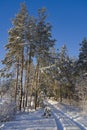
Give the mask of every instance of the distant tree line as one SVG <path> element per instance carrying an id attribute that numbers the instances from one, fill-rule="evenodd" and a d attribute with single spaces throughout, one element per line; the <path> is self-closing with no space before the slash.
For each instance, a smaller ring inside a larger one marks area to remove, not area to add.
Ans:
<path id="1" fill-rule="evenodd" d="M 38 15 L 37 17 L 33 16 L 30 15 L 27 9 L 25 4 L 21 4 L 21 9 L 12 21 L 12 27 L 8 32 L 9 36 L 8 38 L 8 42 L 5 47 L 6 49 L 6 54 L 2 62 L 3 66 L 4 66 L 2 70 L 1 71 L 1 78 L 7 82 L 9 81 L 9 85 L 8 90 L 9 90 L 13 100 L 15 101 L 19 109 L 19 110 L 24 109 L 29 106 L 29 97 L 34 97 L 35 99 L 35 109 L 36 109 L 40 102 L 41 98 L 41 92 L 43 92 L 48 98 L 53 97 L 61 102 L 62 102 L 66 99 L 68 103 L 72 104 L 74 100 L 75 101 L 79 103 L 79 102 L 84 100 L 85 102 L 87 99 L 87 46 L 87 41 L 85 38 L 82 42 L 80 46 L 80 51 L 78 59 L 76 58 L 71 58 L 68 54 L 67 48 L 66 45 L 62 46 L 61 50 L 55 51 L 54 47 L 55 43 L 56 40 L 52 37 L 52 27 L 50 23 L 46 21 L 47 15 L 47 13 L 45 8 L 38 9 Z M 7 86 L 6 84 L 2 84 L 1 86 Z M 4 90 L 0 88 L 0 92 L 2 90 L 4 93 Z"/>

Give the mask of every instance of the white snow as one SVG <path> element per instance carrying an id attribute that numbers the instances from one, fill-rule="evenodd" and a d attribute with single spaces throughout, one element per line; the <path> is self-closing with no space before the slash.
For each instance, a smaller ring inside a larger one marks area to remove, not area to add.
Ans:
<path id="1" fill-rule="evenodd" d="M 60 121 L 63 127 L 63 128 L 67 127 L 67 129 L 68 130 L 68 129 L 69 126 L 72 126 L 72 128 L 69 128 L 70 129 L 69 130 L 73 130 L 71 129 L 76 130 L 79 130 L 80 127 L 81 130 L 87 130 L 87 116 L 86 112 L 84 112 L 78 108 L 77 108 L 73 106 L 69 106 L 61 104 L 56 101 L 49 100 L 49 104 L 50 102 L 54 107 L 60 111 L 59 114 L 56 115 Z M 78 128 L 75 126 L 79 126 L 79 128 Z"/>
<path id="2" fill-rule="evenodd" d="M 49 99 L 48 104 L 50 107 L 52 112 L 52 116 L 47 118 L 43 117 L 42 116 L 44 111 L 43 109 L 39 109 L 35 111 L 27 112 L 22 112 L 17 113 L 15 118 L 14 121 L 11 121 L 3 123 L 0 126 L 0 130 L 58 130 L 56 129 L 61 130 L 87 130 L 87 114 L 79 109 L 72 106 L 68 106 L 63 104 L 61 104 L 55 101 L 50 100 Z"/>
<path id="3" fill-rule="evenodd" d="M 27 112 L 18 113 L 16 116 L 15 121 L 6 122 L 4 125 L 4 127 L 0 130 L 16 130 L 14 129 L 19 130 L 57 130 L 57 128 L 55 120 L 53 117 L 53 115 L 51 118 L 47 118 L 43 117 L 45 118 L 42 117 L 43 113 L 43 110 L 39 109 L 41 110 L 34 111 L 29 113 Z"/>

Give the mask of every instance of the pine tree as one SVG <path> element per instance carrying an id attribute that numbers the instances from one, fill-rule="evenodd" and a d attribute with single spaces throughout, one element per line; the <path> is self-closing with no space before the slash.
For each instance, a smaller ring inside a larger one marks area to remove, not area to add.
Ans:
<path id="1" fill-rule="evenodd" d="M 81 46 L 80 50 L 78 63 L 79 67 L 79 69 L 85 72 L 86 70 L 87 72 L 87 40 L 85 38 L 80 45 Z"/>
<path id="2" fill-rule="evenodd" d="M 29 88 L 29 84 L 30 80 L 29 82 L 31 68 L 31 64 L 32 64 L 35 51 L 35 41 L 36 27 L 36 22 L 34 17 L 29 17 L 27 26 L 26 37 L 26 44 L 27 42 L 26 47 L 26 55 L 25 59 L 26 69 L 26 82 L 25 87 L 26 85 L 25 93 L 26 101 L 25 105 L 26 107 L 28 102 L 27 99 L 28 95 L 29 91 L 28 93 Z"/>
<path id="3" fill-rule="evenodd" d="M 20 78 L 20 105 L 19 107 L 21 111 L 22 100 L 23 88 L 23 75 L 24 59 L 24 49 L 25 45 L 24 47 L 26 40 L 26 29 L 28 14 L 26 7 L 26 6 L 27 5 L 23 4 L 22 3 L 21 8 L 19 12 L 13 20 L 12 19 L 13 25 L 13 29 L 12 27 L 9 31 L 9 40 L 7 45 L 6 46 L 7 51 L 8 51 L 6 56 L 4 60 L 3 59 L 3 64 L 5 64 L 7 68 L 9 66 L 10 71 L 13 69 L 10 69 L 16 67 L 16 74 L 17 72 L 16 77 L 15 92 L 15 101 L 16 101 L 18 82 L 18 78 Z"/>
<path id="4" fill-rule="evenodd" d="M 79 97 L 79 99 L 83 100 L 81 101 L 84 102 L 83 107 L 87 106 L 86 105 L 86 103 L 85 103 L 87 99 L 87 84 L 86 86 L 87 82 L 87 40 L 85 37 L 80 45 L 80 50 L 79 57 L 77 65 L 78 73 L 77 86 L 78 84 L 77 89 Z"/>
<path id="5" fill-rule="evenodd" d="M 67 97 L 70 101 L 72 97 L 73 99 L 73 95 L 75 91 L 75 80 L 76 82 L 75 77 L 75 71 L 76 61 L 75 61 L 71 58 L 68 56 L 67 49 L 65 45 L 64 45 L 61 50 L 61 51 L 58 55 L 58 61 L 56 63 L 56 72 L 57 74 L 56 79 L 58 80 L 59 84 L 60 88 L 59 86 L 60 101 L 61 102 L 62 102 L 62 98 L 65 96 L 66 99 Z"/>
<path id="6" fill-rule="evenodd" d="M 27 107 L 28 105 L 28 96 L 31 96 L 33 92 L 36 95 L 35 102 L 35 108 L 37 107 L 38 89 L 39 91 L 40 81 L 40 67 L 41 67 L 47 64 L 43 63 L 46 61 L 47 57 L 49 58 L 49 53 L 50 47 L 53 47 L 54 45 L 55 40 L 53 38 L 52 40 L 51 31 L 51 25 L 45 21 L 47 16 L 46 11 L 44 8 L 38 10 L 38 18 L 36 19 L 33 17 L 32 17 L 29 15 L 25 4 L 22 4 L 20 10 L 16 16 L 12 21 L 13 25 L 11 29 L 9 31 L 9 37 L 7 45 L 5 46 L 7 51 L 6 55 L 3 61 L 1 62 L 3 63 L 5 67 L 3 70 L 2 74 L 7 75 L 8 77 L 13 75 L 13 77 L 15 81 L 15 101 L 18 105 L 19 103 L 19 109 L 21 110 L 22 107 Z M 36 60 L 36 65 L 34 69 L 34 63 L 33 58 L 37 59 Z M 33 72 L 35 72 L 32 75 L 32 66 L 34 70 Z M 30 88 L 32 86 L 33 89 L 34 87 L 34 91 Z M 32 85 L 29 84 L 33 83 L 32 84 Z"/>
<path id="7" fill-rule="evenodd" d="M 47 18 L 46 9 L 44 8 L 40 9 L 38 11 L 38 21 L 36 27 L 36 40 L 35 38 L 36 44 L 36 54 L 35 52 L 37 62 L 36 69 L 36 79 L 35 77 L 36 81 L 36 99 L 35 97 L 36 101 L 35 104 L 35 108 L 36 110 L 37 102 L 38 91 L 39 79 L 39 69 L 41 65 L 42 59 L 44 59 L 48 54 L 50 47 L 53 47 L 55 41 L 56 40 L 52 39 L 51 32 L 51 25 L 48 23 L 46 23 L 46 16 Z"/>

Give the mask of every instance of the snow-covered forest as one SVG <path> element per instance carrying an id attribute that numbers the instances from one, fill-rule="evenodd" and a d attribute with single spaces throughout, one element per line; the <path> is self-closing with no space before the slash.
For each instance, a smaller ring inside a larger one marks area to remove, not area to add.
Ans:
<path id="1" fill-rule="evenodd" d="M 9 37 L 8 38 L 8 42 L 5 46 L 6 54 L 4 58 L 2 61 L 3 67 L 0 71 L 0 122 L 12 120 L 17 112 L 19 111 L 24 112 L 33 109 L 37 110 L 39 108 L 43 108 L 44 106 L 44 101 L 48 99 L 58 102 L 61 104 L 65 104 L 67 106 L 73 106 L 76 108 L 80 109 L 85 112 L 87 112 L 87 39 L 83 38 L 80 45 L 79 46 L 79 53 L 78 58 L 72 57 L 70 57 L 68 53 L 67 46 L 65 45 L 61 46 L 61 49 L 55 49 L 56 40 L 52 35 L 52 25 L 47 20 L 47 13 L 45 8 L 38 9 L 37 13 L 37 17 L 33 16 L 30 15 L 25 4 L 21 4 L 21 6 L 20 10 L 12 20 L 12 26 L 13 27 L 8 30 Z"/>

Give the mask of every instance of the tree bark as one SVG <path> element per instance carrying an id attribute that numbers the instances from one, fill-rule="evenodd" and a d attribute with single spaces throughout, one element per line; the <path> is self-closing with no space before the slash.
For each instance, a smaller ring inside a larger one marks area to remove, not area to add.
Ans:
<path id="1" fill-rule="evenodd" d="M 21 110 L 22 105 L 22 101 L 23 89 L 23 70 L 24 60 L 24 56 L 23 52 L 24 52 L 22 48 L 22 53 L 21 66 L 21 72 L 20 85 L 20 99 L 19 110 Z"/>
<path id="2" fill-rule="evenodd" d="M 18 83 L 19 71 L 19 59 L 17 65 L 17 66 L 16 79 L 15 92 L 15 103 L 17 103 L 17 95 Z"/>

